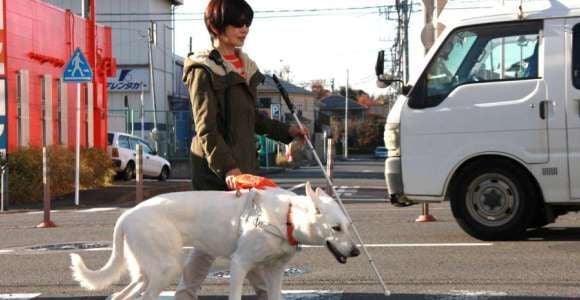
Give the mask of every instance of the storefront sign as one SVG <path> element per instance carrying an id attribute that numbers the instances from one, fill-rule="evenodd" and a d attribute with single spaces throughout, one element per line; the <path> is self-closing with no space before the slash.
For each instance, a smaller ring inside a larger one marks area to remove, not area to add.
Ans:
<path id="1" fill-rule="evenodd" d="M 141 90 L 148 91 L 149 89 L 149 74 L 147 68 L 127 68 L 119 67 L 115 77 L 108 77 L 108 92 L 141 92 Z"/>

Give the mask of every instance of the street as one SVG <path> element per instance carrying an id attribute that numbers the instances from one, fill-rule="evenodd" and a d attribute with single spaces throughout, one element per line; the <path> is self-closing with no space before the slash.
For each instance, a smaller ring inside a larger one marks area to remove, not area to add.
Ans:
<path id="1" fill-rule="evenodd" d="M 448 203 L 431 205 L 431 213 L 438 221 L 429 223 L 415 223 L 421 211 L 420 205 L 397 209 L 384 201 L 383 161 L 365 157 L 344 161 L 337 161 L 335 167 L 335 185 L 365 244 L 392 295 L 386 299 L 563 299 L 580 298 L 580 269 L 577 264 L 580 260 L 580 217 L 576 214 L 565 215 L 546 228 L 529 232 L 524 240 L 505 242 L 483 242 L 466 235 L 454 221 Z M 0 213 L 0 299 L 31 298 L 85 298 L 103 299 L 126 284 L 127 276 L 107 291 L 86 292 L 70 277 L 68 247 L 78 248 L 74 252 L 80 253 L 90 269 L 102 266 L 109 255 L 113 224 L 125 208 L 106 208 L 58 211 L 51 214 L 58 227 L 51 229 L 37 229 L 33 227 L 43 218 L 40 212 Z M 352 258 L 343 266 L 323 247 L 305 247 L 289 264 L 283 287 L 286 299 L 383 299 L 382 290 L 364 254 L 356 258 Z M 321 171 L 316 165 L 271 175 L 281 186 L 303 194 L 302 185 L 307 179 L 315 186 L 326 186 Z M 202 295 L 225 297 L 227 293 L 228 261 L 218 258 L 202 291 Z M 251 289 L 245 288 L 246 294 L 251 294 Z M 174 291 L 174 284 L 167 291 Z M 32 294 L 17 296 L 8 294 Z M 90 248 L 79 251 L 79 247 Z"/>

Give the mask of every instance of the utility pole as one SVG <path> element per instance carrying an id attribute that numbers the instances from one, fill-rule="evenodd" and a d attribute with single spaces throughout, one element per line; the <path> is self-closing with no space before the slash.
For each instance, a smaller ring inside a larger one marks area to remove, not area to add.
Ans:
<path id="1" fill-rule="evenodd" d="M 348 109 L 349 81 L 349 71 L 347 68 L 346 73 L 346 77 L 345 98 L 345 127 L 344 146 L 343 144 L 344 152 L 344 158 L 348 160 Z"/>
<path id="2" fill-rule="evenodd" d="M 403 12 L 403 21 L 404 35 L 403 39 L 404 59 L 405 70 L 404 75 L 404 81 L 406 84 L 409 80 L 409 46 L 408 31 L 411 9 L 408 4 L 408 0 L 403 0 L 402 10 Z"/>
<path id="3" fill-rule="evenodd" d="M 150 81 L 150 88 L 151 98 L 153 106 L 153 122 L 152 137 L 155 143 L 155 151 L 157 152 L 159 151 L 158 146 L 157 115 L 157 109 L 155 93 L 155 83 L 153 69 L 153 59 L 152 50 L 156 43 L 156 23 L 151 20 L 149 31 L 148 49 Z"/>

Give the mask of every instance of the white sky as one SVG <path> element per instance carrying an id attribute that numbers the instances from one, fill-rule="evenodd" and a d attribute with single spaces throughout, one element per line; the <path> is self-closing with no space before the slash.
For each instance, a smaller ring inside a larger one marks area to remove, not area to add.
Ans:
<path id="1" fill-rule="evenodd" d="M 395 33 L 395 21 L 386 21 L 385 15 L 379 15 L 377 9 L 336 12 L 332 15 L 297 17 L 254 18 L 244 49 L 257 63 L 261 70 L 280 70 L 285 64 L 290 67 L 290 80 L 298 84 L 316 79 L 325 79 L 329 83 L 334 77 L 336 89 L 346 84 L 346 70 L 349 70 L 350 86 L 355 89 L 362 89 L 371 94 L 378 95 L 386 92 L 375 87 L 374 67 L 378 50 L 383 49 L 390 49 Z M 296 9 L 341 8 L 393 5 L 395 0 L 247 0 L 255 11 Z M 193 51 L 210 47 L 209 36 L 202 20 L 197 21 L 176 21 L 176 53 L 183 56 L 188 52 L 189 36 L 193 37 Z M 412 14 L 410 35 L 411 75 L 420 64 L 424 51 L 420 42 L 420 32 L 422 27 L 423 17 L 421 11 Z M 178 7 L 176 19 L 198 17 L 202 19 L 202 14 L 207 4 L 208 0 L 186 0 L 183 6 Z M 450 0 L 448 6 L 463 7 L 477 6 L 482 3 L 499 2 L 499 0 Z M 180 15 L 180 13 L 198 13 L 195 15 Z M 463 14 L 467 11 L 459 10 Z M 456 4 L 463 2 L 467 4 Z"/>

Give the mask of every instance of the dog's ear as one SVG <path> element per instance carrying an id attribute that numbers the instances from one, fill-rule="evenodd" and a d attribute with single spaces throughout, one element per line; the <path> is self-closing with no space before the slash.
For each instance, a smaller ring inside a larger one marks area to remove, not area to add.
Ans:
<path id="1" fill-rule="evenodd" d="M 318 197 L 317 196 L 317 195 L 312 188 L 310 183 L 308 180 L 305 185 L 305 192 L 308 197 L 313 200 Z"/>
<path id="2" fill-rule="evenodd" d="M 330 196 L 326 193 L 325 192 L 324 190 L 319 187 L 317 187 L 316 190 L 316 194 L 318 197 L 325 196 L 329 197 Z"/>

